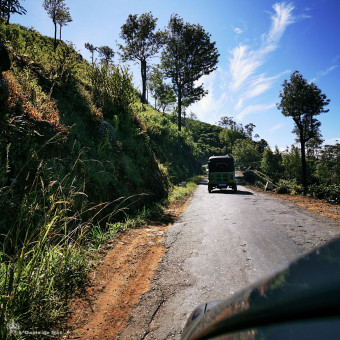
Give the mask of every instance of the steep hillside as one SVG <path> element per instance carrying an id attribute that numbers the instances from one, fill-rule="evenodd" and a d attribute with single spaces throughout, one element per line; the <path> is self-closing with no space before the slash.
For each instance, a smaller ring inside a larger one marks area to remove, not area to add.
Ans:
<path id="1" fill-rule="evenodd" d="M 116 234 L 124 225 L 120 222 L 138 210 L 145 214 L 152 205 L 168 197 L 168 193 L 172 186 L 201 171 L 195 144 L 189 132 L 178 133 L 170 116 L 163 116 L 149 107 L 141 105 L 136 91 L 131 84 L 131 76 L 124 67 L 109 64 L 91 65 L 70 45 L 60 42 L 54 53 L 52 39 L 42 36 L 33 29 L 0 23 L 0 41 L 4 43 L 0 47 L 0 127 L 0 245 L 0 305 L 0 338 L 7 338 L 10 324 L 19 324 L 23 329 L 39 325 L 39 329 L 51 329 L 65 312 L 68 298 L 77 292 L 86 279 L 86 273 L 89 268 L 93 250 L 99 248 L 101 240 Z"/>
<path id="2" fill-rule="evenodd" d="M 8 98 L 3 104 L 2 124 L 7 127 L 1 131 L 1 187 L 13 183 L 20 188 L 27 186 L 26 179 L 29 172 L 32 180 L 38 167 L 48 183 L 68 176 L 73 178 L 75 187 L 79 187 L 86 193 L 88 201 L 97 203 L 116 199 L 120 197 L 143 193 L 143 204 L 166 197 L 170 181 L 178 182 L 200 170 L 192 154 L 191 140 L 177 133 L 174 125 L 169 119 L 162 117 L 162 125 L 168 132 L 167 137 L 158 127 L 157 122 L 149 124 L 141 105 L 137 105 L 138 100 L 132 87 L 130 76 L 124 68 L 111 66 L 98 68 L 90 65 L 71 47 L 60 41 L 56 53 L 53 52 L 53 41 L 49 38 L 43 37 L 32 29 L 27 29 L 14 25 L 1 25 L 0 40 L 5 41 L 11 57 L 11 69 L 3 73 L 3 79 L 8 89 Z M 160 139 L 154 135 L 160 133 Z M 145 123 L 141 123 L 141 115 Z"/>

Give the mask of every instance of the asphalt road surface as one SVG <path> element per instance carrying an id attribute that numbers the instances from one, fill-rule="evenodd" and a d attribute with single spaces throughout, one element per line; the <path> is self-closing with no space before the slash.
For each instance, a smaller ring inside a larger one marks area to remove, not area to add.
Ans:
<path id="1" fill-rule="evenodd" d="M 134 309 L 127 327 L 117 339 L 146 339 L 150 340 L 179 339 L 186 320 L 194 308 L 203 302 L 224 299 L 253 283 L 270 275 L 285 267 L 291 261 L 310 249 L 317 246 L 339 234 L 340 224 L 314 214 L 287 202 L 262 194 L 257 193 L 238 185 L 238 192 L 216 190 L 209 194 L 206 183 L 202 183 L 198 187 L 188 208 L 177 222 L 168 229 L 166 240 L 167 252 L 162 261 L 151 290 L 143 295 Z M 324 226 L 328 226 L 324 232 Z"/>

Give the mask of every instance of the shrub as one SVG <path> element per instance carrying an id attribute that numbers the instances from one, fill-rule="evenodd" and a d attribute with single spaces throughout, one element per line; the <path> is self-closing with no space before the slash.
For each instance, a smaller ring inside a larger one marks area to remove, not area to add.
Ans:
<path id="1" fill-rule="evenodd" d="M 281 188 L 285 189 L 287 192 L 288 193 L 292 195 L 299 195 L 303 193 L 303 189 L 302 185 L 297 183 L 296 179 L 288 180 L 280 179 L 278 183 L 278 186 Z"/>
<path id="2" fill-rule="evenodd" d="M 335 204 L 340 204 L 340 185 L 336 184 L 327 185 L 319 184 L 313 184 L 315 185 L 311 185 L 308 189 L 308 195 L 315 198 L 324 200 L 324 201 Z"/>

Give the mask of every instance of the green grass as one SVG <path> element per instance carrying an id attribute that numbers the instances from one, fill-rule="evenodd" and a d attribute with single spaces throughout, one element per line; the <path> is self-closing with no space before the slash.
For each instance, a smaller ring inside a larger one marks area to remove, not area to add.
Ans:
<path id="1" fill-rule="evenodd" d="M 188 180 L 188 182 L 185 182 L 181 185 L 174 186 L 170 192 L 168 200 L 171 203 L 180 202 L 184 200 L 193 193 L 197 186 L 198 181 L 200 180 L 202 176 L 196 176 Z"/>

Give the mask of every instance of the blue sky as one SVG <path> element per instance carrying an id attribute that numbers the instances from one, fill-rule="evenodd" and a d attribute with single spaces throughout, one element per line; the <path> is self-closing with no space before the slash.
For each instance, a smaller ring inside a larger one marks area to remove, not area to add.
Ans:
<path id="1" fill-rule="evenodd" d="M 294 143 L 296 137 L 292 133 L 293 123 L 291 118 L 284 117 L 276 107 L 283 82 L 297 69 L 309 81 L 313 81 L 332 102 L 328 106 L 329 112 L 318 116 L 321 123 L 321 132 L 326 144 L 334 144 L 336 140 L 340 140 L 340 100 L 339 96 L 340 84 L 340 0 L 297 0 L 290 2 L 279 2 L 268 0 L 175 0 L 168 1 L 156 0 L 139 1 L 135 0 L 66 0 L 73 20 L 69 26 L 63 28 L 62 38 L 75 44 L 76 48 L 89 60 L 90 54 L 84 47 L 84 42 L 89 42 L 96 46 L 108 45 L 116 51 L 121 27 L 125 22 L 129 14 L 141 14 L 151 11 L 158 20 L 158 28 L 163 29 L 167 24 L 171 15 L 176 13 L 186 21 L 195 24 L 200 23 L 211 35 L 211 39 L 215 41 L 220 54 L 218 69 L 208 76 L 201 79 L 209 93 L 205 98 L 189 107 L 187 111 L 195 113 L 200 120 L 214 124 L 224 115 L 231 116 L 239 123 L 245 125 L 250 122 L 256 125 L 254 132 L 266 140 L 272 148 L 276 145 L 282 149 Z M 54 30 L 52 22 L 42 7 L 42 0 L 30 0 L 21 2 L 28 12 L 25 16 L 14 15 L 10 21 L 34 28 L 45 35 L 53 36 Z M 131 64 L 135 86 L 140 88 L 140 74 L 138 66 Z"/>

